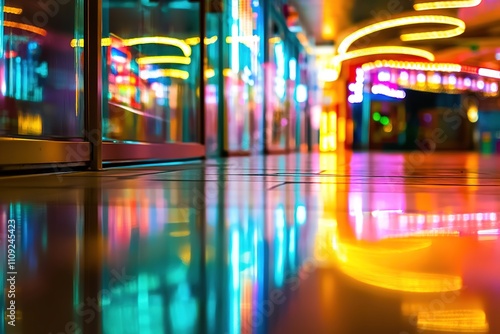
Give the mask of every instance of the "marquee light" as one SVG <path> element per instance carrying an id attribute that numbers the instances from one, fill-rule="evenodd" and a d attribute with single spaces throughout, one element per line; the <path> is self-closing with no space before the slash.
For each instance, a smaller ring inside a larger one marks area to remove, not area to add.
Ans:
<path id="1" fill-rule="evenodd" d="M 456 18 L 440 15 L 421 15 L 419 16 L 412 16 L 388 20 L 369 25 L 352 33 L 342 40 L 338 48 L 338 53 L 341 54 L 346 53 L 351 45 L 356 41 L 365 36 L 384 30 L 392 28 L 418 24 L 436 24 L 453 25 L 457 27 L 449 30 L 432 32 L 410 33 L 401 35 L 401 39 L 404 41 L 413 41 L 425 39 L 443 38 L 438 36 L 451 37 L 460 35 L 465 29 L 465 22 Z"/>
<path id="2" fill-rule="evenodd" d="M 478 74 L 482 76 L 491 78 L 498 79 L 500 80 L 500 71 L 494 70 L 493 69 L 479 68 L 478 73 Z"/>
<path id="3" fill-rule="evenodd" d="M 428 71 L 441 72 L 458 73 L 462 71 L 462 66 L 458 64 L 450 63 L 441 63 L 419 62 L 396 61 L 394 60 L 379 60 L 379 61 L 367 63 L 362 66 L 365 71 L 369 71 L 378 68 L 390 68 L 410 70 Z"/>
<path id="4" fill-rule="evenodd" d="M 461 8 L 468 8 L 478 6 L 483 0 L 457 0 L 455 1 L 434 1 L 422 3 L 415 4 L 413 8 L 417 11 L 432 10 L 442 9 Z"/>
<path id="5" fill-rule="evenodd" d="M 3 8 L 3 12 L 5 13 L 19 15 L 23 12 L 23 9 L 15 7 L 5 6 Z"/>
<path id="6" fill-rule="evenodd" d="M 5 20 L 4 22 L 3 20 L 3 25 L 6 27 L 19 29 L 34 33 L 42 36 L 46 36 L 47 35 L 47 31 L 46 30 L 32 25 L 26 24 L 10 21 Z"/>
<path id="7" fill-rule="evenodd" d="M 177 64 L 188 65 L 191 63 L 191 59 L 189 57 L 173 56 L 149 56 L 151 57 L 146 57 L 138 58 L 136 62 L 140 65 L 161 64 Z"/>
<path id="8" fill-rule="evenodd" d="M 153 36 L 149 37 L 144 37 L 128 39 L 124 40 L 123 43 L 126 46 L 130 46 L 148 44 L 158 44 L 169 45 L 177 47 L 182 50 L 182 51 L 186 57 L 190 57 L 192 52 L 191 47 L 183 40 L 175 38 L 160 36 Z"/>

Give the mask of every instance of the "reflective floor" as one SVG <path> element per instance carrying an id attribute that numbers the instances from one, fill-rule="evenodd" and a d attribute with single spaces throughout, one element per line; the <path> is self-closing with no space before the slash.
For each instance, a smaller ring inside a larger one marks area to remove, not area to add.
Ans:
<path id="1" fill-rule="evenodd" d="M 202 333 L 225 334 L 248 333 L 363 334 L 464 333 L 500 333 L 500 243 L 499 236 L 500 202 L 500 157 L 471 154 L 416 154 L 346 153 L 237 158 L 189 163 L 114 169 L 98 173 L 84 172 L 50 175 L 0 178 L 1 282 L 4 293 L 0 306 L 5 316 L 1 320 L 1 333 L 59 334 L 64 333 L 119 334 Z"/>

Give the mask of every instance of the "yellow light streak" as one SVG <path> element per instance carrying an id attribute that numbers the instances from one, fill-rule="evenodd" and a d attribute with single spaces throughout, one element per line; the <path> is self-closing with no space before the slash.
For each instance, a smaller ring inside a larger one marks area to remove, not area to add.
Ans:
<path id="1" fill-rule="evenodd" d="M 186 44 L 191 45 L 191 46 L 198 45 L 200 42 L 200 37 L 190 37 L 192 38 L 188 38 L 185 40 Z M 218 41 L 218 36 L 213 36 L 209 38 L 207 36 L 205 39 L 205 44 L 208 45 L 213 44 Z"/>
<path id="2" fill-rule="evenodd" d="M 415 4 L 413 8 L 417 11 L 432 10 L 442 9 L 461 8 L 468 8 L 478 6 L 483 0 L 459 0 L 457 1 L 434 1 L 422 3 Z"/>
<path id="3" fill-rule="evenodd" d="M 191 63 L 191 59 L 187 57 L 177 56 L 151 56 L 147 57 L 138 58 L 136 62 L 140 65 L 159 64 L 177 64 L 188 65 Z"/>
<path id="4" fill-rule="evenodd" d="M 3 12 L 11 14 L 20 15 L 23 11 L 23 9 L 15 7 L 5 6 L 3 8 Z"/>
<path id="5" fill-rule="evenodd" d="M 155 79 L 163 77 L 168 77 L 181 79 L 185 80 L 189 78 L 189 73 L 186 71 L 174 69 L 160 69 L 148 73 L 142 78 L 146 79 Z M 142 73 L 141 76 L 142 77 Z"/>
<path id="6" fill-rule="evenodd" d="M 430 61 L 434 61 L 435 57 L 433 53 L 422 49 L 410 47 L 396 46 L 379 46 L 377 47 L 373 47 L 361 49 L 341 54 L 334 57 L 333 61 L 334 65 L 337 61 L 339 63 L 348 60 L 361 57 L 382 54 L 398 54 L 414 56 L 420 57 L 426 59 Z"/>
<path id="7" fill-rule="evenodd" d="M 191 48 L 185 41 L 180 39 L 162 36 L 152 36 L 148 37 L 143 37 L 127 39 L 122 42 L 126 46 L 130 46 L 148 44 L 158 44 L 169 45 L 177 47 L 182 50 L 182 51 L 186 57 L 190 57 L 192 52 Z"/>
<path id="8" fill-rule="evenodd" d="M 386 68 L 403 69 L 410 70 L 433 71 L 455 73 L 459 73 L 462 69 L 461 65 L 452 63 L 443 63 L 421 62 L 413 62 L 393 60 L 378 60 L 380 61 L 366 63 L 361 66 L 364 71 L 369 71 L 378 68 Z"/>
<path id="9" fill-rule="evenodd" d="M 465 24 L 462 20 L 448 16 L 438 15 L 422 15 L 418 16 L 411 16 L 389 20 L 372 24 L 358 30 L 352 33 L 342 40 L 338 48 L 338 53 L 341 54 L 346 53 L 351 45 L 356 41 L 365 36 L 384 30 L 392 28 L 418 24 L 436 24 L 455 25 L 456 28 L 446 31 L 441 31 L 439 32 L 448 37 L 456 36 L 463 33 L 462 29 L 465 30 Z M 400 37 L 405 40 L 429 39 L 434 38 L 431 32 L 427 32 L 431 35 L 424 35 L 427 33 L 416 33 L 404 34 Z"/>
<path id="10" fill-rule="evenodd" d="M 486 317 L 485 312 L 481 310 L 438 310 L 440 311 L 426 312 L 419 312 L 417 316 L 417 328 L 427 331 L 433 331 L 457 333 L 463 332 L 464 333 L 489 333 L 489 326 Z"/>
<path id="11" fill-rule="evenodd" d="M 4 20 L 3 23 L 5 27 L 15 28 L 23 30 L 37 34 L 42 36 L 46 36 L 47 35 L 47 31 L 45 29 L 39 28 L 35 26 L 27 24 Z"/>

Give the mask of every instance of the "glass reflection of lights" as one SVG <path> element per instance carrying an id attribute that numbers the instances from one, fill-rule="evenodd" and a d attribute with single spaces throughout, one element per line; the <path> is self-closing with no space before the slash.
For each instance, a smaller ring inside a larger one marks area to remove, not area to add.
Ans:
<path id="1" fill-rule="evenodd" d="M 308 98 L 308 93 L 307 88 L 308 87 L 303 84 L 299 84 L 296 89 L 296 99 L 298 103 L 302 103 L 306 102 Z"/>
<path id="2" fill-rule="evenodd" d="M 275 246 L 275 253 L 274 280 L 275 286 L 279 288 L 283 286 L 285 275 L 285 263 L 286 251 L 285 247 L 286 243 L 286 229 L 285 212 L 283 207 L 279 206 L 275 212 L 275 225 L 276 229 Z"/>
<path id="3" fill-rule="evenodd" d="M 299 225 L 303 225 L 306 223 L 307 215 L 307 211 L 305 206 L 303 205 L 298 205 L 296 211 L 296 220 Z"/>
<path id="4" fill-rule="evenodd" d="M 284 44 L 281 42 L 275 44 L 276 64 L 275 92 L 280 99 L 284 99 L 286 92 L 285 68 L 285 59 Z"/>
<path id="5" fill-rule="evenodd" d="M 229 312 L 230 326 L 230 334 L 240 333 L 240 314 L 241 310 L 240 295 L 241 286 L 240 277 L 240 240 L 239 225 L 233 225 L 230 230 L 230 238 L 229 249 L 230 259 L 229 282 L 231 282 L 229 295 L 230 299 L 230 308 Z"/>
<path id="6" fill-rule="evenodd" d="M 435 310 L 433 311 L 420 311 L 417 315 L 417 328 L 421 331 L 433 331 L 457 333 L 463 332 L 464 333 L 489 333 L 489 326 L 487 321 L 485 312 L 482 310 Z"/>

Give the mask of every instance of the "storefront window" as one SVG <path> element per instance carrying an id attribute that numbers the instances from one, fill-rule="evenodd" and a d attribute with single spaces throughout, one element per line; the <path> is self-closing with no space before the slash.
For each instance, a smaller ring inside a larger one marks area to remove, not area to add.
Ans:
<path id="1" fill-rule="evenodd" d="M 290 108 L 289 93 L 290 87 L 287 83 L 287 78 L 289 66 L 289 59 L 286 50 L 286 45 L 281 34 L 277 34 L 269 40 L 270 58 L 270 63 L 268 69 L 268 80 L 266 92 L 268 99 L 267 115 L 268 129 L 268 147 L 272 150 L 285 150 L 287 147 L 287 141 L 289 137 L 289 112 Z"/>
<path id="2" fill-rule="evenodd" d="M 174 142 L 200 142 L 200 60 L 200 41 L 199 4 L 188 0 L 162 2 L 147 0 L 131 3 L 125 3 L 119 0 L 103 0 L 103 59 L 105 59 L 104 78 L 103 134 L 104 140 L 159 143 Z"/>
<path id="3" fill-rule="evenodd" d="M 82 40 L 84 24 L 83 19 L 83 0 L 50 0 L 37 2 L 28 0 L 0 0 L 3 11 L 0 16 L 0 136 L 31 138 L 57 139 L 82 138 L 84 126 L 83 71 L 83 43 L 74 43 L 75 40 Z"/>
<path id="4" fill-rule="evenodd" d="M 240 151 L 249 152 L 253 150 L 258 151 L 261 146 L 261 138 L 262 106 L 263 77 L 262 66 L 261 39 L 263 27 L 263 20 L 262 9 L 258 1 L 242 0 L 228 0 L 228 35 L 226 39 L 228 56 L 225 63 L 229 66 L 225 72 L 225 96 L 228 134 L 228 151 Z"/>

